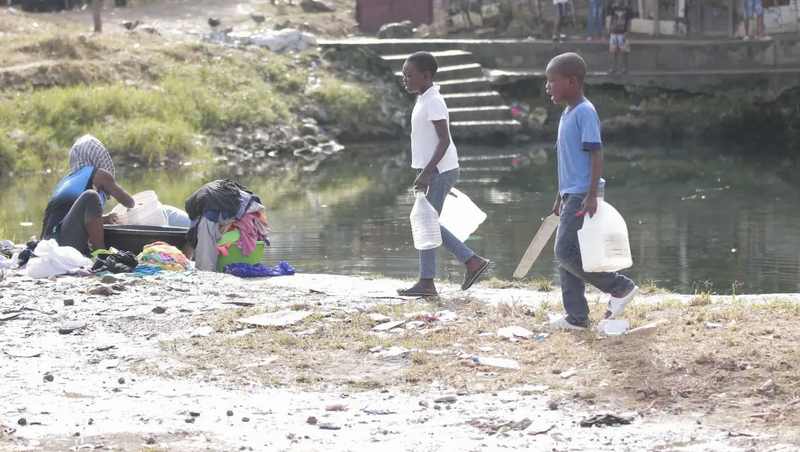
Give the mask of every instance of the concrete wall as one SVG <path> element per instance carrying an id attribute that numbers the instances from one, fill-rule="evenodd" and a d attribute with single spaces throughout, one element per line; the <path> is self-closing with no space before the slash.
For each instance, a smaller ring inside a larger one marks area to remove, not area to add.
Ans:
<path id="1" fill-rule="evenodd" d="M 630 65 L 632 71 L 671 71 L 751 69 L 782 67 L 800 67 L 800 38 L 792 36 L 763 41 L 719 40 L 668 40 L 632 41 Z M 394 54 L 411 53 L 417 50 L 447 50 L 458 49 L 471 51 L 486 68 L 513 69 L 542 69 L 553 55 L 574 50 L 584 56 L 591 70 L 607 70 L 609 57 L 606 43 L 580 41 L 560 43 L 541 40 L 448 40 L 439 39 L 419 40 L 393 40 L 357 39 L 337 43 L 345 45 L 365 45 L 383 54 Z"/>

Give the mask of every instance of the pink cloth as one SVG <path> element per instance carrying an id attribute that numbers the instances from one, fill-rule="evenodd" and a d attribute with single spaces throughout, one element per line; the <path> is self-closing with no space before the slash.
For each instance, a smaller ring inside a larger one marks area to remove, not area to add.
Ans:
<path id="1" fill-rule="evenodd" d="M 234 225 L 240 232 L 240 238 L 237 244 L 244 256 L 249 256 L 256 248 L 256 242 L 265 238 L 261 232 L 262 230 L 262 221 L 258 212 L 253 212 L 245 214 L 241 219 L 236 221 Z"/>

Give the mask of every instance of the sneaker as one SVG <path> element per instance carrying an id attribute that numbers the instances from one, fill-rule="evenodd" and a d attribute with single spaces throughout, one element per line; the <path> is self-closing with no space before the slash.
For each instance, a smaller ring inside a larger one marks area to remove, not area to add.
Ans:
<path id="1" fill-rule="evenodd" d="M 552 330 L 569 330 L 584 331 L 588 330 L 588 327 L 574 324 L 568 321 L 566 316 L 561 316 L 553 319 L 549 322 L 549 328 Z"/>
<path id="2" fill-rule="evenodd" d="M 624 310 L 626 306 L 635 296 L 639 290 L 638 286 L 634 286 L 627 294 L 621 297 L 617 297 L 611 296 L 608 303 L 608 309 L 605 314 L 605 319 L 612 319 L 618 317 Z"/>

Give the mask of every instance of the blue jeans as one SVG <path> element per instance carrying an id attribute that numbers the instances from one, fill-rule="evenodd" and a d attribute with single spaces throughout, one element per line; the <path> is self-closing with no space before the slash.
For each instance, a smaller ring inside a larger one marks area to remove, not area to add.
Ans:
<path id="1" fill-rule="evenodd" d="M 604 0 L 589 0 L 589 13 L 587 21 L 587 35 L 590 37 L 601 36 L 604 29 Z"/>
<path id="2" fill-rule="evenodd" d="M 569 194 L 562 197 L 559 226 L 557 232 L 555 247 L 555 255 L 559 263 L 559 267 L 563 302 L 568 322 L 578 325 L 588 325 L 589 308 L 585 295 L 585 283 L 589 283 L 605 293 L 614 294 L 626 293 L 630 289 L 634 287 L 634 282 L 629 278 L 617 272 L 609 273 L 588 273 L 583 270 L 577 232 L 583 225 L 583 217 L 575 216 L 581 209 L 584 194 Z"/>
<path id="3" fill-rule="evenodd" d="M 459 169 L 457 168 L 452 170 L 434 175 L 428 188 L 426 198 L 436 210 L 439 213 L 441 213 L 445 198 L 451 189 L 457 182 L 459 175 Z M 466 263 L 475 253 L 445 228 L 442 226 L 441 231 L 443 246 L 462 263 Z M 434 279 L 436 272 L 436 259 L 437 249 L 419 250 L 420 272 L 420 279 Z"/>

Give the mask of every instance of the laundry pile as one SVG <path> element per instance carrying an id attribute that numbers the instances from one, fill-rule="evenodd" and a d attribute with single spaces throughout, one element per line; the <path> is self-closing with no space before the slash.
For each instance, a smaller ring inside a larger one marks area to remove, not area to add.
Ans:
<path id="1" fill-rule="evenodd" d="M 265 208 L 261 203 L 260 198 L 239 183 L 225 179 L 210 182 L 202 186 L 186 200 L 185 209 L 193 223 L 186 238 L 188 242 L 194 249 L 194 258 L 197 270 L 216 271 L 219 254 L 227 255 L 230 247 L 236 246 L 243 256 L 250 256 L 257 248 L 259 241 L 269 245 L 268 237 L 269 231 Z M 231 231 L 238 231 L 239 237 L 237 241 L 220 243 L 222 236 Z"/>
<path id="2" fill-rule="evenodd" d="M 186 271 L 191 269 L 191 263 L 182 252 L 173 246 L 163 242 L 156 242 L 145 246 L 137 258 L 141 265 L 153 267 L 168 271 Z"/>

